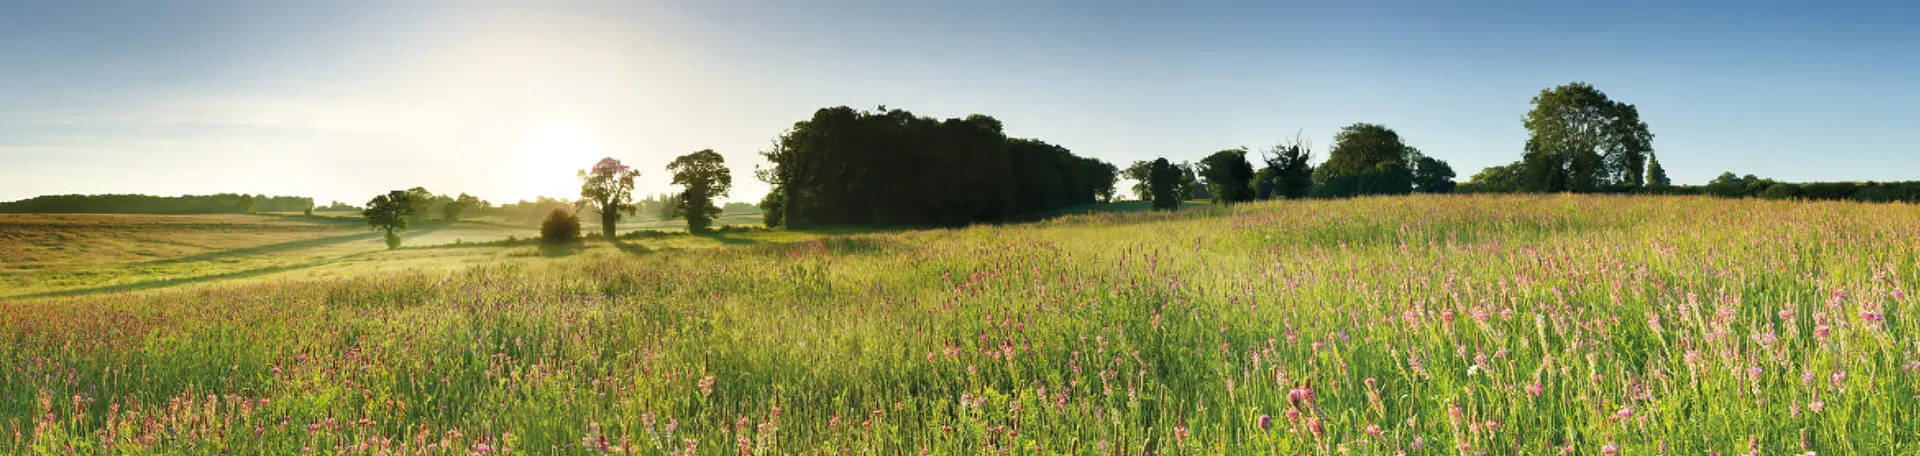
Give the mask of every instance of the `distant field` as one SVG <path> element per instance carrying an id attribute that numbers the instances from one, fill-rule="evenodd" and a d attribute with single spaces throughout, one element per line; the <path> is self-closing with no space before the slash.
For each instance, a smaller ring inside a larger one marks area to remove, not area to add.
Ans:
<path id="1" fill-rule="evenodd" d="M 1910 320 L 1920 288 L 1920 206 L 1619 196 L 1483 195 L 1281 201 L 1163 213 L 1118 209 L 1009 225 L 883 232 L 768 232 L 712 237 L 661 235 L 575 250 L 473 242 L 384 251 L 376 237 L 350 223 L 265 217 L 212 219 L 74 218 L 7 219 L 8 284 L 71 294 L 0 301 L 0 454 L 706 454 L 1313 454 L 1318 455 L 1527 454 L 1920 454 L 1920 320 Z M 88 290 L 102 283 L 136 285 L 175 274 L 148 262 L 182 258 L 209 273 L 290 267 L 272 274 L 127 290 Z M 465 221 L 408 238 L 478 241 L 524 229 Z M 93 271 L 101 282 L 37 285 L 65 270 Z"/>
<path id="2" fill-rule="evenodd" d="M 368 267 L 385 268 L 444 266 L 487 260 L 503 253 L 496 250 L 447 250 L 436 246 L 459 243 L 480 243 L 538 237 L 537 227 L 513 225 L 486 217 L 452 224 L 429 222 L 402 233 L 406 249 L 388 252 L 378 232 L 368 229 L 357 213 L 322 213 L 310 218 L 292 214 L 241 215 L 12 214 L 0 214 L 0 290 L 0 297 L 52 294 L 78 294 L 139 290 L 263 276 L 329 276 Z M 619 230 L 684 230 L 684 220 L 648 220 L 619 224 Z M 758 214 L 724 216 L 715 223 L 758 226 Z M 666 240 L 653 240 L 635 245 L 662 244 Z M 679 242 L 683 247 L 700 243 Z M 748 237 L 767 237 L 765 232 Z"/>

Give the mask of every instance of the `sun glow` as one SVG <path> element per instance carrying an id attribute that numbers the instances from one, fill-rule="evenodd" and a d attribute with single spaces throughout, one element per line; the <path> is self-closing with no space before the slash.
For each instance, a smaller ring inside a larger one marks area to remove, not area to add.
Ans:
<path id="1" fill-rule="evenodd" d="M 554 121 L 541 124 L 528 130 L 515 152 L 521 160 L 518 172 L 520 183 L 519 195 L 527 200 L 539 196 L 547 196 L 559 198 L 571 198 L 578 195 L 579 182 L 575 172 L 589 167 L 600 158 L 607 155 L 597 135 L 591 130 L 571 122 Z"/>

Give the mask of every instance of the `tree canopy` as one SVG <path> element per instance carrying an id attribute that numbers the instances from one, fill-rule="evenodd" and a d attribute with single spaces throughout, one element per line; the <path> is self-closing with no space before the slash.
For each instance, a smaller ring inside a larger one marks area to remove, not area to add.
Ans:
<path id="1" fill-rule="evenodd" d="M 1000 121 L 984 114 L 939 120 L 896 109 L 861 111 L 842 106 L 821 109 L 779 137 L 764 155 L 772 167 L 756 174 L 775 188 L 763 202 L 779 205 L 764 209 L 770 223 L 792 227 L 824 225 L 950 225 L 1003 220 L 1018 215 L 1095 202 L 1102 193 L 1111 193 L 1113 168 L 1104 162 L 1074 155 L 1062 147 L 1037 140 L 1008 138 Z"/>
<path id="2" fill-rule="evenodd" d="M 1300 198 L 1308 196 L 1313 186 L 1312 178 L 1315 168 L 1310 162 L 1312 158 L 1311 146 L 1304 137 L 1296 134 L 1295 138 L 1269 148 L 1263 155 L 1265 166 L 1255 173 L 1253 185 L 1256 199 L 1282 198 Z"/>
<path id="3" fill-rule="evenodd" d="M 722 156 L 710 149 L 706 149 L 678 157 L 665 167 L 673 176 L 672 183 L 683 187 L 676 212 L 684 216 L 690 232 L 698 233 L 707 231 L 713 219 L 719 215 L 722 209 L 714 203 L 715 198 L 726 196 L 731 188 L 732 178 Z"/>
<path id="4" fill-rule="evenodd" d="M 1645 182 L 1645 165 L 1652 148 L 1651 143 L 1653 136 L 1633 105 L 1614 101 L 1588 83 L 1575 82 L 1541 91 L 1532 101 L 1534 107 L 1525 117 L 1524 124 L 1529 133 L 1523 157 L 1524 170 L 1521 190 L 1590 192 L 1616 188 L 1641 188 Z"/>
<path id="5" fill-rule="evenodd" d="M 368 202 L 363 215 L 370 228 L 378 230 L 384 230 L 386 242 L 390 249 L 399 247 L 401 241 L 396 232 L 405 230 L 416 206 L 414 191 L 395 190 L 386 194 L 377 196 Z"/>
<path id="6" fill-rule="evenodd" d="M 1148 168 L 1149 172 L 1148 183 L 1153 208 L 1159 210 L 1177 210 L 1183 198 L 1180 192 L 1180 186 L 1185 174 L 1179 168 L 1163 158 L 1159 158 L 1149 163 Z"/>
<path id="7" fill-rule="evenodd" d="M 1405 194 L 1413 191 L 1413 172 L 1411 161 L 1418 152 L 1403 143 L 1399 135 L 1389 128 L 1377 124 L 1357 123 L 1343 128 L 1335 137 L 1335 143 L 1329 154 L 1329 159 L 1315 170 L 1313 178 L 1317 186 L 1316 193 L 1321 196 L 1338 197 L 1381 194 Z"/>
<path id="8" fill-rule="evenodd" d="M 615 225 L 620 219 L 622 213 L 632 213 L 636 208 L 632 203 L 632 191 L 640 172 L 610 157 L 599 160 L 590 170 L 581 170 L 577 174 L 583 181 L 580 194 L 581 199 L 575 203 L 577 208 L 592 208 L 600 212 L 604 236 L 610 243 L 616 239 Z"/>
<path id="9" fill-rule="evenodd" d="M 1204 179 L 1215 203 L 1229 204 L 1254 200 L 1255 195 L 1252 183 L 1254 171 L 1251 165 L 1245 158 L 1247 150 L 1243 148 L 1219 151 L 1202 159 L 1199 165 L 1199 173 Z"/>

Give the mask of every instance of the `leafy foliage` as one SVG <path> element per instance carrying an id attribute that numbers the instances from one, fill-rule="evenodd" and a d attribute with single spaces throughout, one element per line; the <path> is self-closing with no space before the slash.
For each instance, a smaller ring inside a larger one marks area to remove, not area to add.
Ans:
<path id="1" fill-rule="evenodd" d="M 1613 101 L 1589 84 L 1577 82 L 1543 90 L 1533 100 L 1534 108 L 1526 116 L 1524 123 L 1529 133 L 1523 158 L 1525 172 L 1522 189 L 1529 191 L 1559 191 L 1590 192 L 1612 187 L 1638 188 L 1644 185 L 1646 159 L 1652 150 L 1651 143 L 1653 136 L 1633 105 Z"/>
<path id="2" fill-rule="evenodd" d="M 408 226 L 416 206 L 415 193 L 410 191 L 396 190 L 384 195 L 379 195 L 369 201 L 363 215 L 370 228 L 385 231 L 385 240 L 390 249 L 399 247 L 401 241 L 396 232 L 405 230 Z"/>
<path id="3" fill-rule="evenodd" d="M 1148 180 L 1153 208 L 1157 210 L 1177 210 L 1184 198 L 1181 192 L 1181 184 L 1186 174 L 1179 168 L 1163 158 L 1158 158 L 1149 164 L 1149 176 Z"/>
<path id="4" fill-rule="evenodd" d="M 542 243 L 554 245 L 571 243 L 580 239 L 580 219 L 570 212 L 562 209 L 554 209 L 542 223 L 540 230 Z"/>
<path id="5" fill-rule="evenodd" d="M 636 179 L 640 174 L 638 170 L 629 167 L 615 159 L 608 157 L 600 160 L 589 170 L 581 170 L 577 174 L 582 181 L 581 199 L 576 202 L 576 208 L 590 208 L 599 212 L 605 237 L 610 243 L 616 239 L 615 225 L 620 219 L 622 213 L 631 213 L 636 209 L 632 203 L 632 192 Z"/>
<path id="6" fill-rule="evenodd" d="M 722 156 L 710 149 L 706 149 L 678 157 L 667 165 L 667 170 L 673 174 L 673 184 L 683 186 L 676 211 L 686 218 L 689 232 L 699 233 L 707 231 L 713 219 L 719 215 L 722 209 L 713 202 L 717 198 L 726 196 L 731 188 L 732 178 Z"/>
<path id="7" fill-rule="evenodd" d="M 1389 128 L 1377 124 L 1357 123 L 1344 128 L 1335 137 L 1335 143 L 1329 154 L 1329 159 L 1315 170 L 1313 177 L 1317 187 L 1315 192 L 1321 196 L 1338 197 L 1383 194 L 1405 194 L 1413 191 L 1413 176 L 1411 160 L 1419 154 L 1416 150 L 1404 144 L 1398 134 Z"/>
<path id="8" fill-rule="evenodd" d="M 1214 202 L 1225 204 L 1254 200 L 1253 169 L 1246 159 L 1247 150 L 1243 148 L 1219 151 L 1203 159 L 1199 164 L 1199 173 L 1204 179 Z"/>

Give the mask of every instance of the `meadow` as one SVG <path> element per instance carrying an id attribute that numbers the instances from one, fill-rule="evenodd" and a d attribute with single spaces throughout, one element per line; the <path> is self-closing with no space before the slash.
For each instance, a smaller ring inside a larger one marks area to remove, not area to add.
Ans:
<path id="1" fill-rule="evenodd" d="M 529 244 L 472 242 L 383 251 L 365 228 L 327 221 L 258 221 L 185 245 L 127 252 L 114 226 L 9 227 L 0 315 L 0 454 L 1353 454 L 1741 454 L 1915 454 L 1920 447 L 1920 329 L 1906 318 L 1920 284 L 1920 209 L 1913 205 L 1632 196 L 1480 195 L 1272 201 L 1176 212 L 1114 211 L 1053 217 L 1030 223 L 868 233 L 763 231 L 731 238 L 666 235 L 554 252 Z M 41 285 L 59 271 L 94 271 L 184 257 L 213 278 L 143 287 L 101 288 L 166 280 L 170 273 Z M 327 265 L 222 278 L 226 266 L 245 271 L 311 257 Z"/>

